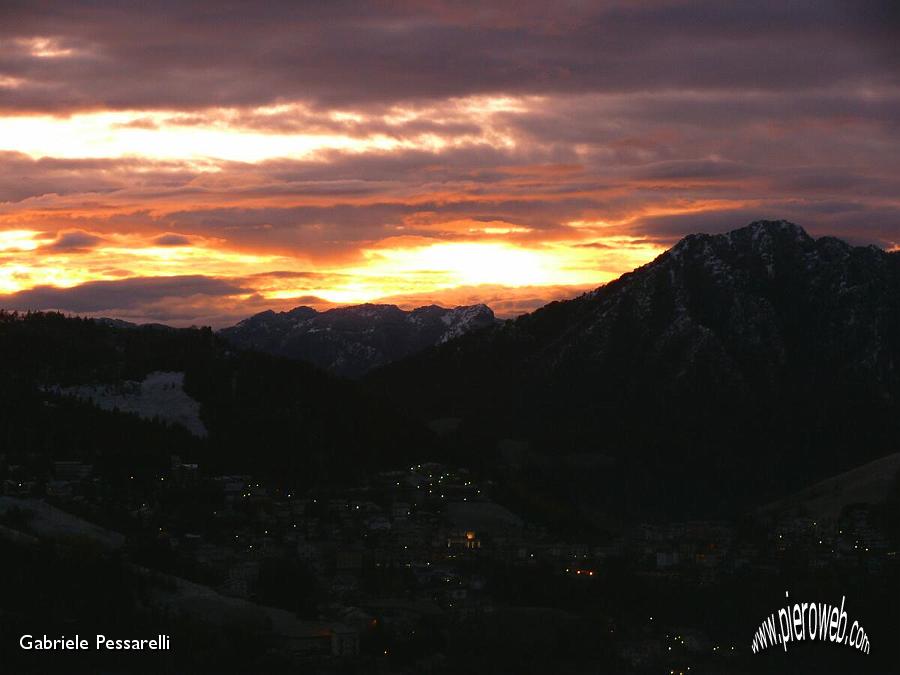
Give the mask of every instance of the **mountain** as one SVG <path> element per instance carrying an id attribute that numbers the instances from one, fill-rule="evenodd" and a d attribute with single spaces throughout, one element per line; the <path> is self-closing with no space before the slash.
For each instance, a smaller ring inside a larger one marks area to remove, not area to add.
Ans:
<path id="1" fill-rule="evenodd" d="M 785 221 L 761 221 L 723 235 L 691 235 L 650 263 L 574 300 L 553 303 L 515 320 L 496 322 L 487 307 L 402 309 L 373 304 L 318 313 L 310 308 L 259 315 L 217 335 L 208 330 L 130 327 L 51 314 L 0 314 L 0 352 L 6 357 L 0 373 L 0 449 L 22 457 L 64 454 L 121 466 L 136 452 L 119 441 L 131 437 L 149 464 L 174 453 L 214 463 L 223 470 L 249 470 L 289 476 L 310 484 L 424 457 L 456 463 L 498 478 L 498 500 L 524 515 L 613 514 L 628 518 L 728 514 L 763 504 L 897 450 L 900 433 L 900 254 L 851 245 L 830 237 L 816 239 Z M 182 392 L 196 402 L 208 438 L 199 439 L 179 428 L 93 408 L 50 392 L 126 386 L 158 373 L 184 373 Z M 299 361 L 231 347 L 227 342 L 298 355 L 337 373 L 355 375 L 386 362 L 354 383 Z"/>
<path id="2" fill-rule="evenodd" d="M 723 235 L 690 235 L 652 262 L 574 300 L 549 304 L 533 313 L 451 342 L 371 374 L 368 383 L 395 404 L 424 418 L 459 418 L 459 446 L 517 472 L 531 493 L 541 492 L 631 513 L 709 513 L 791 491 L 812 481 L 896 450 L 900 426 L 900 255 L 872 247 L 855 247 L 832 237 L 812 238 L 802 228 L 784 221 L 759 221 Z M 595 469 L 563 470 L 571 457 L 602 456 Z M 503 438 L 516 439 L 525 450 L 512 455 L 503 449 Z"/>
<path id="3" fill-rule="evenodd" d="M 787 512 L 799 512 L 813 517 L 822 519 L 838 517 L 843 509 L 853 504 L 882 504 L 888 501 L 897 490 L 899 484 L 897 478 L 900 471 L 900 451 L 878 459 L 826 479 L 764 507 L 761 513 L 768 514 Z"/>
<path id="4" fill-rule="evenodd" d="M 249 351 L 236 351 L 208 328 L 161 329 L 151 326 L 127 326 L 51 313 L 12 313 L 0 311 L 0 352 L 5 357 L 0 372 L 0 452 L 6 465 L 78 459 L 94 465 L 107 476 L 155 474 L 169 466 L 172 454 L 197 463 L 212 473 L 249 473 L 306 488 L 315 484 L 352 482 L 375 468 L 401 465 L 428 451 L 431 434 L 420 424 L 398 416 L 361 390 L 358 383 L 340 379 L 305 363 Z"/>
<path id="5" fill-rule="evenodd" d="M 234 326 L 220 331 L 220 335 L 237 347 L 253 349 L 275 355 L 307 361 L 337 375 L 355 377 L 376 368 L 444 342 L 472 330 L 493 325 L 495 320 L 492 310 L 483 304 L 447 309 L 433 305 L 405 311 L 393 305 L 364 304 L 319 312 L 303 305 L 286 312 L 265 311 L 242 321 Z"/>

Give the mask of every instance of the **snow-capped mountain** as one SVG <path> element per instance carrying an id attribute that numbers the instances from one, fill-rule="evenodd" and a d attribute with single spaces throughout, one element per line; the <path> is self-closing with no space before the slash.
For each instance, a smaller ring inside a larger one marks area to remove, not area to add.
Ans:
<path id="1" fill-rule="evenodd" d="M 320 312 L 304 305 L 285 312 L 265 311 L 219 332 L 223 337 L 234 345 L 307 361 L 338 375 L 353 377 L 361 375 L 372 369 L 392 362 L 476 329 L 494 325 L 495 319 L 492 310 L 483 304 L 448 309 L 433 305 L 405 311 L 394 305 L 365 304 Z"/>
<path id="2" fill-rule="evenodd" d="M 871 247 L 855 247 L 832 237 L 812 238 L 800 227 L 784 221 L 761 221 L 723 235 L 690 235 L 652 262 L 576 299 L 553 303 L 531 313 L 393 365 L 372 375 L 384 394 L 427 417 L 458 417 L 480 429 L 494 428 L 501 419 L 505 434 L 527 440 L 545 453 L 592 452 L 613 458 L 620 472 L 608 472 L 590 489 L 637 502 L 661 499 L 670 508 L 732 500 L 743 492 L 770 489 L 775 492 L 798 486 L 794 479 L 828 475 L 895 450 L 900 426 L 900 254 Z M 641 487 L 654 486 L 650 496 Z"/>

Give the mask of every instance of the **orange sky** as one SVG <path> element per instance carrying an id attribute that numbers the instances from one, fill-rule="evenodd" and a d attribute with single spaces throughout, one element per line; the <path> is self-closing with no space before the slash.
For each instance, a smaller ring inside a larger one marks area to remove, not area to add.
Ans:
<path id="1" fill-rule="evenodd" d="M 426 301 L 446 304 L 490 300 L 507 315 L 592 288 L 652 259 L 664 249 L 660 243 L 620 231 L 631 214 L 616 222 L 582 219 L 533 225 L 502 213 L 486 218 L 476 211 L 509 201 L 527 213 L 529 201 L 546 206 L 598 192 L 592 185 L 552 195 L 552 187 L 584 171 L 579 167 L 521 163 L 493 168 L 500 176 L 485 188 L 476 167 L 462 167 L 461 175 L 445 180 L 440 162 L 445 152 L 477 150 L 516 153 L 517 140 L 494 117 L 524 113 L 539 102 L 503 97 L 454 101 L 446 123 L 471 124 L 473 132 L 461 135 L 407 134 L 405 127 L 425 115 L 435 123 L 434 110 L 398 109 L 384 112 L 377 122 L 397 128 L 392 135 L 339 129 L 341 123 L 373 123 L 362 115 L 338 110 L 317 113 L 339 126 L 328 131 L 258 131 L 239 118 L 301 115 L 298 106 L 242 111 L 211 109 L 194 114 L 188 125 L 176 112 L 130 111 L 77 113 L 64 117 L 25 115 L 0 117 L 4 132 L 0 150 L 37 172 L 60 173 L 63 190 L 57 192 L 51 176 L 47 191 L 0 205 L 1 294 L 24 297 L 22 292 L 50 286 L 63 290 L 98 281 L 199 275 L 233 282 L 240 290 L 217 298 L 197 316 L 173 321 L 212 321 L 267 307 L 286 307 L 301 302 L 323 305 L 390 300 L 409 307 Z M 316 179 L 316 171 L 361 161 L 400 162 L 412 151 L 430 156 L 420 175 L 382 181 L 377 174 L 353 180 Z M 300 163 L 311 178 L 299 182 L 275 178 L 283 162 Z M 245 222 L 228 223 L 231 214 L 248 214 Z M 353 213 L 348 224 L 328 211 Z M 102 312 L 124 308 L 84 307 L 80 311 Z M 676 211 L 701 208 L 692 204 L 671 206 Z M 210 214 L 224 214 L 221 228 Z M 278 217 L 277 224 L 267 223 L 269 213 Z M 85 184 L 65 190 L 69 181 Z M 294 224 L 291 212 L 303 213 Z"/>
<path id="2" fill-rule="evenodd" d="M 139 321 L 226 325 L 262 309 L 389 300 L 401 304 L 487 302 L 504 317 L 595 287 L 652 259 L 688 232 L 728 230 L 758 218 L 791 218 L 811 231 L 894 248 L 900 239 L 898 116 L 900 99 L 891 43 L 881 38 L 879 22 L 843 16 L 846 31 L 814 30 L 823 13 L 786 15 L 776 2 L 752 15 L 712 3 L 700 15 L 688 5 L 657 3 L 572 7 L 564 21 L 536 3 L 499 4 L 483 12 L 439 2 L 360 7 L 355 13 L 328 7 L 298 13 L 295 4 L 273 2 L 266 13 L 173 3 L 145 15 L 140 7 L 79 9 L 75 2 L 52 12 L 19 7 L 0 27 L 0 306 L 114 316 Z M 786 47 L 822 54 L 814 68 L 782 51 Z M 716 42 L 715 60 L 702 47 Z"/>

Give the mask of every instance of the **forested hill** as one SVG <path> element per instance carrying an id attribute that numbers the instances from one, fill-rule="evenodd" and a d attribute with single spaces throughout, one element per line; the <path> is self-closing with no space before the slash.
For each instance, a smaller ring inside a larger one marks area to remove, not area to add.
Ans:
<path id="1" fill-rule="evenodd" d="M 415 423 L 399 417 L 379 402 L 361 393 L 355 384 L 337 379 L 306 364 L 251 352 L 233 350 L 208 329 L 172 329 L 158 326 L 132 327 L 50 313 L 4 313 L 0 313 L 0 352 L 5 362 L 0 375 L 0 450 L 9 462 L 85 459 L 123 471 L 169 462 L 171 453 L 200 462 L 212 470 L 266 475 L 301 486 L 350 480 L 381 463 L 405 463 L 411 449 L 427 448 L 431 436 Z M 210 434 L 205 439 L 193 437 L 182 428 L 96 408 L 52 392 L 55 385 L 138 382 L 154 371 L 184 372 L 184 391 L 200 403 L 200 415 Z"/>

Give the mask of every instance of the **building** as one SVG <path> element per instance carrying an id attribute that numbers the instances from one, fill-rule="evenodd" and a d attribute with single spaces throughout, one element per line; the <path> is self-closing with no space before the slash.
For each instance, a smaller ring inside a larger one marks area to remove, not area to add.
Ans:
<path id="1" fill-rule="evenodd" d="M 447 538 L 447 547 L 451 553 L 460 552 L 460 553 L 471 552 L 481 549 L 482 543 L 474 531 L 468 530 L 461 532 L 451 532 Z"/>
<path id="2" fill-rule="evenodd" d="M 58 461 L 54 463 L 54 474 L 57 481 L 79 481 L 90 477 L 93 472 L 93 466 L 76 461 Z"/>

